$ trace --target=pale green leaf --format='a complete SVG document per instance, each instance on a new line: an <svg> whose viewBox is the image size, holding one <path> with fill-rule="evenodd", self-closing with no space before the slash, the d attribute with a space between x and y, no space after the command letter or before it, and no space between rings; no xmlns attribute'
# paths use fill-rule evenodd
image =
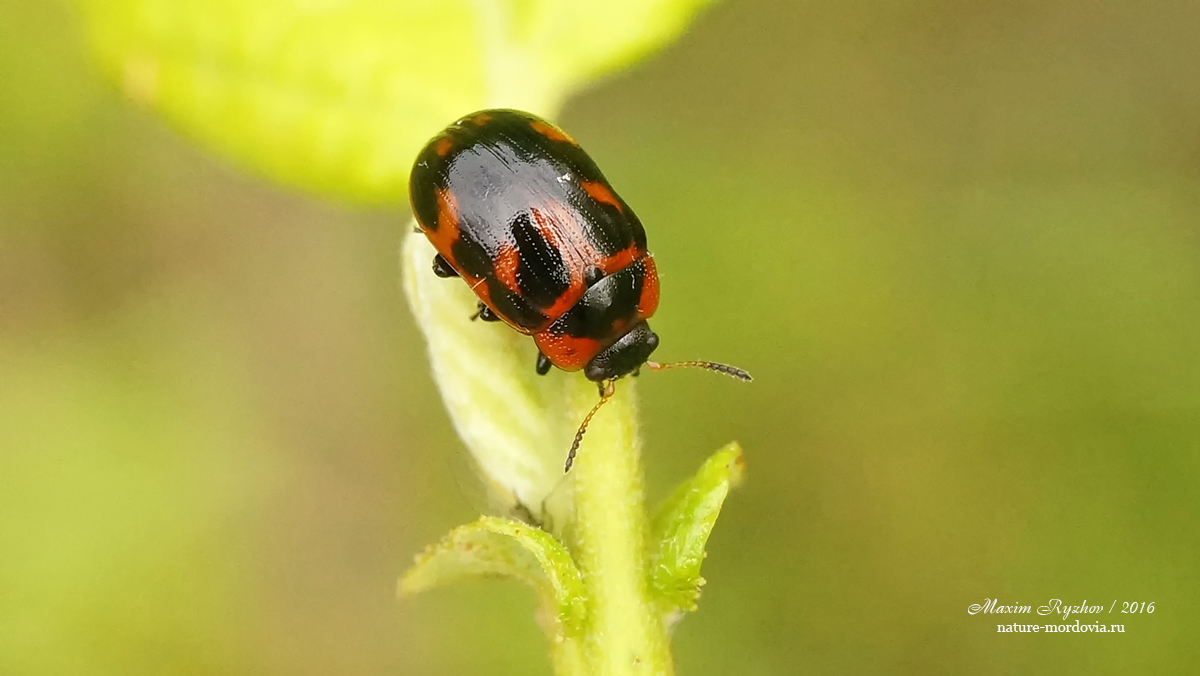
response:
<svg viewBox="0 0 1200 676"><path fill-rule="evenodd" d="M576 635L581 631L584 618L584 587L578 571L566 549L548 533L519 522L495 517L483 517L477 521L454 529L439 543L417 556L415 564L400 580L399 590L401 594L413 594L438 586L469 578L488 577L507 577L522 581L534 589L542 607L552 609L555 619L567 637Z"/></svg>
<svg viewBox="0 0 1200 676"><path fill-rule="evenodd" d="M668 614L678 611L693 611L704 581L700 574L707 542L729 490L741 484L744 473L744 461L741 447L734 441L717 452L704 463L695 475L681 485L660 505L654 518L649 561L651 587Z"/></svg>
<svg viewBox="0 0 1200 676"><path fill-rule="evenodd" d="M365 202L405 202L407 175L419 148L434 134L460 116L484 107L515 107L551 117L567 94L587 81L626 64L677 35L706 0L214 0L81 0L89 38L100 68L132 98L151 107L196 141L271 179L327 195Z"/></svg>

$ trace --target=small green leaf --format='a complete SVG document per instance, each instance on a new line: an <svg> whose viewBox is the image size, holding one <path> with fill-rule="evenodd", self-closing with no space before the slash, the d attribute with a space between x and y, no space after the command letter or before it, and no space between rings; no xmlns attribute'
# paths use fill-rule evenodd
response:
<svg viewBox="0 0 1200 676"><path fill-rule="evenodd" d="M551 609L565 637L577 636L581 632L584 619L584 587L578 571L566 549L548 533L519 522L495 517L483 517L477 521L454 529L439 543L417 556L415 564L400 580L399 590L402 595L409 595L463 579L481 577L509 577L525 582L535 590L543 609Z"/></svg>
<svg viewBox="0 0 1200 676"><path fill-rule="evenodd" d="M741 484L744 473L744 461L741 447L733 441L709 458L694 476L678 487L658 509L653 522L649 570L651 586L668 615L681 611L694 611L703 581L700 575L706 544L729 490Z"/></svg>
<svg viewBox="0 0 1200 676"><path fill-rule="evenodd" d="M706 0L338 0L81 0L91 45L102 70L133 99L154 109L202 145L276 181L324 194L363 202L392 203L405 201L407 175L419 148L435 133L462 115L484 107L516 107L551 117L569 91L600 75L627 64L677 35Z"/></svg>

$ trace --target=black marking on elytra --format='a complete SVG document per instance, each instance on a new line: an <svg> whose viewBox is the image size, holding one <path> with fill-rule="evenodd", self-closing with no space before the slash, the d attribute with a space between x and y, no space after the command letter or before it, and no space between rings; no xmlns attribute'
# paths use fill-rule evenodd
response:
<svg viewBox="0 0 1200 676"><path fill-rule="evenodd" d="M518 252L519 261L516 278L521 295L535 307L542 309L551 307L570 286L570 271L563 261L562 255L532 222L528 210L515 215L509 226Z"/></svg>
<svg viewBox="0 0 1200 676"><path fill-rule="evenodd" d="M433 189L418 189L414 181L412 189L411 204L416 218L421 227L430 231L436 231L438 227L436 193Z"/></svg>
<svg viewBox="0 0 1200 676"><path fill-rule="evenodd" d="M485 279L488 289L488 295L494 307L496 312L517 326L528 331L537 330L546 324L547 317L539 311L527 300L521 296L514 293L493 277Z"/></svg>
<svg viewBox="0 0 1200 676"><path fill-rule="evenodd" d="M444 174L447 158L438 157L434 150L436 139L425 148L412 170L409 183L410 202L417 221L423 228L432 232L438 230L437 190L447 188Z"/></svg>
<svg viewBox="0 0 1200 676"><path fill-rule="evenodd" d="M481 278L491 275L493 271L493 262L484 247L478 242L470 238L461 236L451 244L451 254L461 270L472 277Z"/></svg>
<svg viewBox="0 0 1200 676"><path fill-rule="evenodd" d="M581 187L574 187L569 201L584 215L580 221L589 239L602 256L611 256L627 248L633 243L639 251L646 251L646 234L640 221L634 213L612 189L597 168L597 175L592 180L606 186L625 207L620 210L610 204L599 201L592 197Z"/></svg>

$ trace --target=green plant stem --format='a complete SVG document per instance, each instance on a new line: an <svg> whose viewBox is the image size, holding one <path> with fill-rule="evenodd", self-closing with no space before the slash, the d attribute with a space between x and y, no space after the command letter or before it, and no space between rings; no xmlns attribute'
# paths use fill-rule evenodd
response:
<svg viewBox="0 0 1200 676"><path fill-rule="evenodd" d="M650 597L646 569L647 526L633 381L618 382L618 394L598 413L589 430L573 471L575 510L574 545L576 562L587 590L587 608L584 650L592 676L672 675L673 664L663 623ZM586 392L577 394L574 408L589 404Z"/></svg>

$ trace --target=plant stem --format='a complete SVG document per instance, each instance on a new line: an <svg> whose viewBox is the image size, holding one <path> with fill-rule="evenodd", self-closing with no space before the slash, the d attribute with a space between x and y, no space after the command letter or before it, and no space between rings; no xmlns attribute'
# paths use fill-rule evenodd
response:
<svg viewBox="0 0 1200 676"><path fill-rule="evenodd" d="M633 381L619 382L617 395L595 416L573 470L575 511L574 556L587 590L587 620L584 649L593 676L625 676L630 674L668 676L674 671L663 623L650 598L646 570L646 548L647 526ZM570 408L586 410L595 401L593 393L587 401L584 389Z"/></svg>

